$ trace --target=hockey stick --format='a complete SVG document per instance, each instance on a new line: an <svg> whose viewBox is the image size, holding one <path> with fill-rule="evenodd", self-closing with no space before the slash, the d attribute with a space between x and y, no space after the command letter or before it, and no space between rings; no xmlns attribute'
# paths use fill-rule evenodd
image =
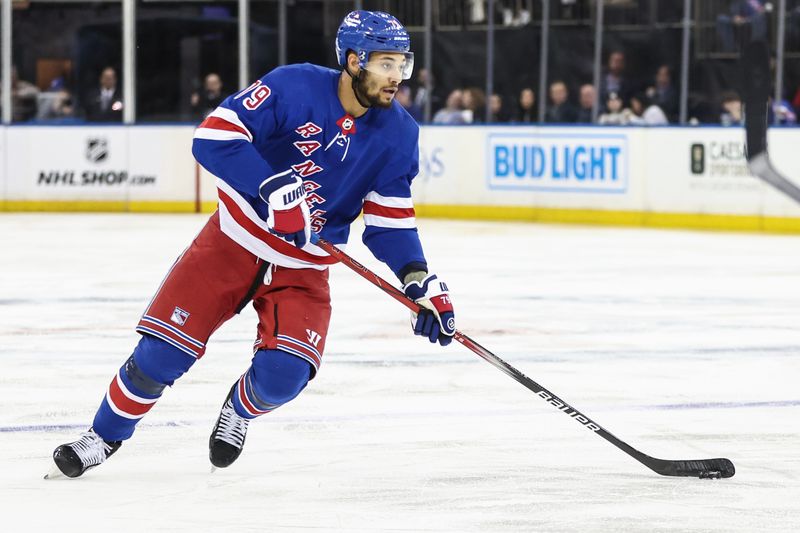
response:
<svg viewBox="0 0 800 533"><path fill-rule="evenodd" d="M667 460L651 457L637 450L621 440L547 389L534 381L457 329L453 338L494 366L533 392L548 403L577 421L658 474L668 476L711 478L728 478L733 476L735 472L734 464L728 459L722 458L695 460ZM415 313L420 311L420 306L395 287L326 240L313 235L311 240L333 257L366 279Z"/></svg>
<svg viewBox="0 0 800 533"><path fill-rule="evenodd" d="M749 42L744 51L741 67L744 84L744 93L746 148L748 167L754 175L796 201L800 204L800 188L773 167L767 149L767 106L771 86L768 44L764 41Z"/></svg>

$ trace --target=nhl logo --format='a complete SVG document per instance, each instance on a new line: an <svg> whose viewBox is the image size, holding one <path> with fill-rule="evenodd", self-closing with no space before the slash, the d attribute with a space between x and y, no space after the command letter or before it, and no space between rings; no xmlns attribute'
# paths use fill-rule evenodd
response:
<svg viewBox="0 0 800 533"><path fill-rule="evenodd" d="M184 326L190 315L190 313L178 307L175 307L171 316L170 321L180 326Z"/></svg>
<svg viewBox="0 0 800 533"><path fill-rule="evenodd" d="M87 141L87 145L85 155L88 160L93 163L99 163L107 159L108 155L108 144L106 138L89 138Z"/></svg>

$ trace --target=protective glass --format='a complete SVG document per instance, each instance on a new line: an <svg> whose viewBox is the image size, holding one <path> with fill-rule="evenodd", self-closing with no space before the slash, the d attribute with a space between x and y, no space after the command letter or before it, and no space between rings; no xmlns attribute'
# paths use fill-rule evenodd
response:
<svg viewBox="0 0 800 533"><path fill-rule="evenodd" d="M399 78L403 80L410 79L413 71L414 59L414 54L410 52L401 53L387 53L375 52L364 67L365 70L377 75L389 78Z"/></svg>

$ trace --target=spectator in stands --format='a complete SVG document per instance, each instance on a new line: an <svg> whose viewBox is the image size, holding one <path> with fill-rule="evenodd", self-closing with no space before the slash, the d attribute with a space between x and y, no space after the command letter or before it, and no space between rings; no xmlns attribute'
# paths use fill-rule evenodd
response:
<svg viewBox="0 0 800 533"><path fill-rule="evenodd" d="M37 120L56 120L73 117L74 111L71 92L66 88L63 76L53 79L47 91L40 93L38 100Z"/></svg>
<svg viewBox="0 0 800 533"><path fill-rule="evenodd" d="M411 91L410 87L401 84L395 96L395 100L412 116L417 123L423 122L423 111L415 104L411 98Z"/></svg>
<svg viewBox="0 0 800 533"><path fill-rule="evenodd" d="M513 122L522 123L533 123L537 121L537 116L535 106L535 94L532 88L524 87L520 92L516 113L513 119Z"/></svg>
<svg viewBox="0 0 800 533"><path fill-rule="evenodd" d="M742 103L741 99L737 93L733 91L727 91L722 94L722 112L720 116L720 123L724 126L740 126L743 124L742 115Z"/></svg>
<svg viewBox="0 0 800 533"><path fill-rule="evenodd" d="M669 123L666 116L661 108L650 100L645 93L636 93L630 100L630 110L632 113L629 117L628 124L649 126L660 125L666 125Z"/></svg>
<svg viewBox="0 0 800 533"><path fill-rule="evenodd" d="M436 93L435 88L434 79L427 69L422 68L417 72L416 87L412 92L414 104L420 108L424 112L427 100L430 100L431 109L435 109L440 105L441 99ZM430 95L426 87L427 79L430 79L431 90Z"/></svg>
<svg viewBox="0 0 800 533"><path fill-rule="evenodd" d="M577 118L577 123L588 124L594 123L592 114L594 102L596 95L595 87L591 84L585 84L580 87L579 96L579 106Z"/></svg>
<svg viewBox="0 0 800 533"><path fill-rule="evenodd" d="M462 103L463 92L459 89L455 89L448 95L445 107L441 109L433 116L433 124L446 124L450 125L467 123L463 112Z"/></svg>
<svg viewBox="0 0 800 533"><path fill-rule="evenodd" d="M671 70L668 65L661 65L656 72L654 84L646 89L646 95L657 105L663 110L670 122L678 122L679 100L678 93L673 84Z"/></svg>
<svg viewBox="0 0 800 533"><path fill-rule="evenodd" d="M547 109L545 117L545 122L552 123L574 123L577 119L577 110L569 101L569 93L566 85L562 80L557 80L550 85L549 92L551 106Z"/></svg>
<svg viewBox="0 0 800 533"><path fill-rule="evenodd" d="M624 101L628 100L632 93L631 82L625 77L626 61L625 54L621 51L613 51L609 54L607 65L604 73L601 78L600 91L600 95L601 101L606 101L609 94L613 92L618 94L620 98Z"/></svg>
<svg viewBox="0 0 800 533"><path fill-rule="evenodd" d="M609 94L609 95L605 105L606 111L599 116L598 123L604 125L623 125L628 123L628 117L630 113L630 110L623 110L624 103L617 93L613 92Z"/></svg>
<svg viewBox="0 0 800 533"><path fill-rule="evenodd" d="M84 100L84 108L86 120L93 122L121 122L123 105L122 94L117 82L117 77L115 69L111 67L107 67L103 69L99 78L99 86L89 92Z"/></svg>
<svg viewBox="0 0 800 533"><path fill-rule="evenodd" d="M495 4L501 8L503 26L522 26L531 23L531 14L526 5L522 0L515 0L512 7L512 2L508 1L502 4Z"/></svg>
<svg viewBox="0 0 800 533"><path fill-rule="evenodd" d="M37 99L39 94L39 90L36 86L29 82L19 78L16 66L12 66L11 73L12 118L12 122L23 122L35 118L37 111Z"/></svg>
<svg viewBox="0 0 800 533"><path fill-rule="evenodd" d="M796 113L800 114L800 87L799 85L797 89L795 92L791 102L794 108Z"/></svg>
<svg viewBox="0 0 800 533"><path fill-rule="evenodd" d="M770 95L768 110L768 124L789 125L797 124L797 116L788 100L782 99L776 103Z"/></svg>
<svg viewBox="0 0 800 533"><path fill-rule="evenodd" d="M750 40L766 39L767 33L767 18L766 13L768 4L767 0L734 0L730 3L728 13L720 13L717 18L717 32L721 42L723 52L734 52L736 48L734 28L750 26Z"/></svg>
<svg viewBox="0 0 800 533"><path fill-rule="evenodd" d="M495 123L506 123L510 121L509 115L505 108L501 95L494 93L490 96L490 106L491 116L488 122Z"/></svg>
<svg viewBox="0 0 800 533"><path fill-rule="evenodd" d="M484 91L476 87L469 87L464 90L462 96L462 105L464 109L465 121L468 123L482 123L486 122L486 99Z"/></svg>
<svg viewBox="0 0 800 533"><path fill-rule="evenodd" d="M486 22L486 17L485 0L467 0L467 2L469 13L469 19L470 23L477 24Z"/></svg>
<svg viewBox="0 0 800 533"><path fill-rule="evenodd" d="M226 96L223 92L223 83L219 75L215 73L209 73L204 79L203 87L201 91L193 93L190 98L193 113L197 119L201 120L206 117L220 105Z"/></svg>

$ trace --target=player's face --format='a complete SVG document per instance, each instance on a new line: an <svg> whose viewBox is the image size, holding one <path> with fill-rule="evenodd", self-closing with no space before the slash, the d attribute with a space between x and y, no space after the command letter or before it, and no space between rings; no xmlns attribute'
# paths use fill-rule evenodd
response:
<svg viewBox="0 0 800 533"><path fill-rule="evenodd" d="M403 74L403 66L405 62L404 54L386 53L376 53L371 56L368 67L362 70L356 88L360 96L366 100L373 106L389 108L398 90Z"/></svg>

